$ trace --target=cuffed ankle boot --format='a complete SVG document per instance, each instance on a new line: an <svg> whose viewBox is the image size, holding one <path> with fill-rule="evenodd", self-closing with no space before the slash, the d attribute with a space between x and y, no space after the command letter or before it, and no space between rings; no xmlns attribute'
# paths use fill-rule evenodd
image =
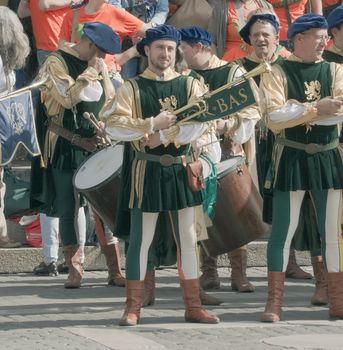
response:
<svg viewBox="0 0 343 350"><path fill-rule="evenodd" d="M313 268L315 280L315 290L313 295L311 299L311 304L314 305L327 305L328 303L328 291L327 272L322 256L314 256L316 257L311 257L311 260Z"/></svg>
<svg viewBox="0 0 343 350"><path fill-rule="evenodd" d="M212 289L219 289L220 287L220 281L218 276L217 267L217 257L213 257L209 256L204 252L203 248L200 248L200 257L201 265L200 269L202 273L200 277L200 283L201 287L205 290Z"/></svg>
<svg viewBox="0 0 343 350"><path fill-rule="evenodd" d="M284 289L285 273L281 272L268 272L268 297L267 302L264 313L262 314L261 319L262 322L276 322L280 321L281 317L283 300Z"/></svg>
<svg viewBox="0 0 343 350"><path fill-rule="evenodd" d="M64 256L65 256L66 265L67 265L69 269L69 273L67 279L67 280L64 285L64 287L68 289L75 288L80 288L81 286L82 279L83 275L83 267L80 261L80 250L78 245L73 245L71 246L67 246L63 247Z"/></svg>
<svg viewBox="0 0 343 350"><path fill-rule="evenodd" d="M249 282L246 275L247 263L247 250L240 248L228 253L228 256L230 261L231 269L231 286L232 290L243 292L255 292L255 286Z"/></svg>
<svg viewBox="0 0 343 350"><path fill-rule="evenodd" d="M186 310L185 311L185 318L186 322L200 323L213 324L219 323L219 318L209 313L201 307L200 292L200 286L199 279L191 279L187 280L182 280L183 294Z"/></svg>
<svg viewBox="0 0 343 350"><path fill-rule="evenodd" d="M134 280L126 280L126 308L123 315L119 321L119 326L136 326L139 322L140 316L140 312L144 290L144 281Z"/></svg>
<svg viewBox="0 0 343 350"><path fill-rule="evenodd" d="M328 280L329 303L329 314L330 318L334 318L343 319L343 272L331 272L327 274Z"/></svg>
<svg viewBox="0 0 343 350"><path fill-rule="evenodd" d="M112 244L108 245L104 245L100 247L106 259L106 262L108 270L108 285L123 287L125 286L125 279L123 275L122 274L120 266L120 252L118 244Z"/></svg>
<svg viewBox="0 0 343 350"><path fill-rule="evenodd" d="M286 270L285 275L287 278L298 279L312 279L312 275L311 274L304 271L300 268L296 261L295 251L292 248L290 251L288 264Z"/></svg>
<svg viewBox="0 0 343 350"><path fill-rule="evenodd" d="M201 304L204 305L210 305L215 306L219 305L223 303L223 300L220 299L214 296L208 294L202 289L204 288L200 288L200 294Z"/></svg>
<svg viewBox="0 0 343 350"><path fill-rule="evenodd" d="M150 305L154 305L155 299L155 271L147 271L144 282L144 294L142 303L142 307L145 307Z"/></svg>

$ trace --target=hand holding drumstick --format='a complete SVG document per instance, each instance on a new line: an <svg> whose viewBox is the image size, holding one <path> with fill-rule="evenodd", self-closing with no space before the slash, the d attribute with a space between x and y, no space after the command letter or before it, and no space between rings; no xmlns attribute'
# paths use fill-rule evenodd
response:
<svg viewBox="0 0 343 350"><path fill-rule="evenodd" d="M112 143L109 137L106 135L104 123L103 122L99 122L95 117L93 113L84 112L82 116L86 119L93 125L96 130L97 136L100 137L101 140L103 144L110 144Z"/></svg>

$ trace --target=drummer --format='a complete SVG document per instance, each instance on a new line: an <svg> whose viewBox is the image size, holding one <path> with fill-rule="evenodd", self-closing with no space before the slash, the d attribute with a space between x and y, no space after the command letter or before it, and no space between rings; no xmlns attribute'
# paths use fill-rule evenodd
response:
<svg viewBox="0 0 343 350"><path fill-rule="evenodd" d="M179 273L182 283L184 299L186 307L185 318L186 322L218 323L219 319L201 308L196 246L195 217L195 207L202 204L202 196L200 191L192 191L188 182L186 171L181 163L183 159L188 163L192 162L190 155L190 147L208 128L206 124L190 122L183 126L175 125L176 117L172 111L187 104L190 100L204 93L198 81L193 78L180 75L173 70L177 46L180 41L180 35L176 28L166 25L147 30L143 48L148 58L148 68L136 78L125 83L120 90L114 105L117 108L110 107L103 115L107 131L112 138L118 140L130 141L132 158L124 157L123 172L130 174L122 184L124 192L130 195L129 204L131 222L130 239L126 262L126 308L119 322L120 326L134 326L139 322L144 290L144 280L147 267L148 251L154 237L154 233L159 213L164 212L172 218L174 239L178 248Z"/></svg>
<svg viewBox="0 0 343 350"><path fill-rule="evenodd" d="M85 205L84 200L76 195L72 182L74 173L83 160L87 158L91 152L97 149L97 137L92 123L83 117L83 112L93 112L96 117L103 105L106 97L111 95L113 87L109 80L103 58L106 53L115 54L120 52L120 43L119 38L108 25L97 22L91 22L84 25L82 38L78 44L66 44L59 50L48 56L40 72L48 77L48 81L41 90L41 98L47 113L49 124L45 140L45 146L42 151L45 169L44 174L47 185L41 197L47 215L59 218L59 229L66 263L69 268L69 274L64 288L80 288L83 274L83 267L80 261L80 251L77 236L78 207Z"/></svg>
<svg viewBox="0 0 343 350"><path fill-rule="evenodd" d="M182 40L181 47L186 61L190 69L191 69L204 78L205 82L209 87L210 92L240 77L245 71L235 63L229 63L220 59L212 53L211 46L213 42L211 36L207 31L200 27L192 26L180 30ZM260 113L256 104L224 119L217 122L217 128L219 132L224 135L224 144L225 148L232 142L237 144L231 150L229 156L243 155L244 151L241 145L249 141L253 136L256 123L260 118ZM231 279L231 283L232 289L241 292L254 292L254 287L248 280L246 275L247 257L247 247L243 246L227 254L232 268ZM203 274L200 278L203 289L219 288L220 284L216 267L217 262L217 258L207 256L201 247L201 252L202 264L201 269ZM222 159L228 156L224 148Z"/></svg>

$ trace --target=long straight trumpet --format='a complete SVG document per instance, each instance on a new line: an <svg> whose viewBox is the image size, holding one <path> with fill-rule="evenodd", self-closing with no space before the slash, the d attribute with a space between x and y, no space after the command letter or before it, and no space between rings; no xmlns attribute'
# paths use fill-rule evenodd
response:
<svg viewBox="0 0 343 350"><path fill-rule="evenodd" d="M24 87L11 92L1 98L0 97L0 101L6 98L10 97L15 96L23 92L37 88L45 84L49 77L45 76L43 78L35 82L30 85Z"/></svg>
<svg viewBox="0 0 343 350"><path fill-rule="evenodd" d="M248 72L244 73L241 77L214 90L206 93L202 96L190 103L174 111L173 110L173 114L177 115L193 107L197 107L198 111L191 112L188 116L178 122L182 123L191 119L206 111L206 100L212 96L224 90L228 90L233 87L240 84L249 79L262 74L271 72L271 66L268 62L264 62L255 68Z"/></svg>

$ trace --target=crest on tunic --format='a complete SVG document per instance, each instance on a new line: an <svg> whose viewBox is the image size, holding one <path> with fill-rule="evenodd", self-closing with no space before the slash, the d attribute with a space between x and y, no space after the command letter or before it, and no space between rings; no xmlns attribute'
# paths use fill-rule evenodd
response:
<svg viewBox="0 0 343 350"><path fill-rule="evenodd" d="M169 96L171 97L167 97L162 100L163 99L159 99L159 102L161 106L160 112L166 111L171 112L175 110L177 106L177 100L175 96L173 95Z"/></svg>
<svg viewBox="0 0 343 350"><path fill-rule="evenodd" d="M316 101L320 100L321 96L320 92L321 88L321 85L319 81L317 79L316 81L306 82L305 80L304 84L306 89L305 90L306 97L307 101Z"/></svg>

